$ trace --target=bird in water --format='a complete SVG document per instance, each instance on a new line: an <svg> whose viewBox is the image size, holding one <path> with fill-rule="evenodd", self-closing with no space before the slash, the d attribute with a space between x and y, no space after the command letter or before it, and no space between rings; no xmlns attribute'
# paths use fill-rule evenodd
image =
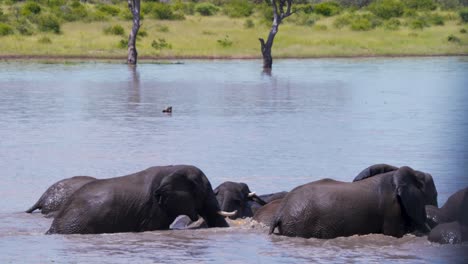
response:
<svg viewBox="0 0 468 264"><path fill-rule="evenodd" d="M172 106L170 106L168 107L161 112L165 113L172 113Z"/></svg>

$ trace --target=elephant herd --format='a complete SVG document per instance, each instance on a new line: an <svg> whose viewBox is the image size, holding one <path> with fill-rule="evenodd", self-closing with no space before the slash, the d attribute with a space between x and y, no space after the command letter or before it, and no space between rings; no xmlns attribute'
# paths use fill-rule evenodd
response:
<svg viewBox="0 0 468 264"><path fill-rule="evenodd" d="M202 171L195 166L183 165L151 167L145 170L125 176L106 179L98 179L87 176L77 176L59 181L51 186L26 213L31 213L38 208L45 216L54 218L51 226L46 234L88 234L126 232L139 232L155 230L212 227L229 227L225 217L233 219L249 217L269 227L269 232L285 236L328 239L342 236L361 235L375 233L398 237L408 233L419 235L427 235L430 241L441 243L460 243L468 240L468 187L460 190L451 196L442 207L438 209L436 188L431 174L415 170L407 166L397 167L385 164L376 164L365 169L354 178L353 182L345 182L328 179L319 180L299 186L288 192L280 192L263 195L258 195L250 190L247 184L235 182L225 182L213 189L208 179Z"/></svg>

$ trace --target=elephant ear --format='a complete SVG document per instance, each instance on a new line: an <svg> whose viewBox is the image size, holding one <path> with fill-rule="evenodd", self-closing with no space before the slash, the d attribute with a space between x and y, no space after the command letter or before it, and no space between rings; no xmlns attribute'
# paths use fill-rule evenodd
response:
<svg viewBox="0 0 468 264"><path fill-rule="evenodd" d="M394 175L393 179L396 189L396 193L400 200L402 206L405 212L409 217L413 221L416 223L416 226L425 226L426 215L425 206L425 196L422 190L424 184L421 179L416 176L414 170L409 167L405 166L397 170Z"/></svg>
<svg viewBox="0 0 468 264"><path fill-rule="evenodd" d="M398 170L398 167L386 164L376 164L366 168L362 171L354 178L353 182L359 181L368 178L384 173L390 172Z"/></svg>
<svg viewBox="0 0 468 264"><path fill-rule="evenodd" d="M464 196L461 204L461 208L459 208L460 214L458 221L464 226L468 226L468 188L465 188L464 191Z"/></svg>

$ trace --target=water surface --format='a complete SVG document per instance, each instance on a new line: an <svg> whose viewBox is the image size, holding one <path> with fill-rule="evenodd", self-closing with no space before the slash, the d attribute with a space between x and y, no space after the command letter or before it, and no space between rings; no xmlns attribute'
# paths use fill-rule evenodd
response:
<svg viewBox="0 0 468 264"><path fill-rule="evenodd" d="M432 174L439 192L439 206L453 193L468 185L467 169L468 155L466 136L468 129L468 59L464 57L437 58L356 59L276 60L272 76L262 73L259 61L186 61L182 64L140 64L135 71L123 64L85 63L76 64L0 63L0 198L0 258L7 262L76 262L143 263L184 261L205 262L263 263L320 262L462 262L466 260L467 245L452 246L432 244L423 237L408 235L400 239L378 235L358 236L328 240L289 238L267 235L267 230L247 220L232 222L232 228L189 231L165 231L128 234L45 236L51 221L38 214L29 215L22 212L33 204L46 188L58 180L76 175L87 175L103 178L125 175L154 165L192 164L202 168L214 187L227 180L245 182L258 193L288 190L305 183L327 177L349 182L362 169L372 164L384 162L399 166L407 165ZM172 115L161 113L168 105L173 107Z"/></svg>

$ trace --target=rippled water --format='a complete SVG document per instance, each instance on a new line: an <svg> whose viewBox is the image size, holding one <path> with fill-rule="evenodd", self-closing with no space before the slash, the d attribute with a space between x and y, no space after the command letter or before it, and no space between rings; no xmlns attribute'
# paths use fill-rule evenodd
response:
<svg viewBox="0 0 468 264"><path fill-rule="evenodd" d="M31 206L48 186L61 179L76 175L87 175L103 178L127 174L155 165L178 164L194 164L204 171L214 187L226 180L246 182L257 193L287 190L304 183L326 177L349 181L362 169L371 164L384 162L400 166L405 165L432 173L438 189L440 206L455 191L468 185L467 169L468 155L467 139L468 123L468 57L451 57L445 58L277 60L271 76L261 72L259 61L187 61L182 64L141 64L135 71L123 64L88 63L63 65L27 63L0 63L0 202L0 262L75 262L144 263L185 261L200 262L266 263L275 262L436 262L442 263L467 261L468 245L439 245L428 242L426 238L408 235L400 239L378 235L358 236L328 240L289 238L267 235L267 230L248 220L231 222L232 227L225 229L170 231L97 235L43 235L52 222L38 214L21 213ZM170 105L174 108L171 116L160 111Z"/></svg>

